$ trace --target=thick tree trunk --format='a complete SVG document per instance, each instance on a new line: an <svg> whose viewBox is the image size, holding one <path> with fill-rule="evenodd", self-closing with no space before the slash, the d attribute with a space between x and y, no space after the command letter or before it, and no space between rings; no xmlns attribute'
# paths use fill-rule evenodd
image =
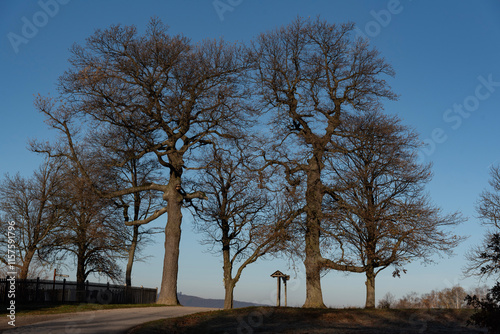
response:
<svg viewBox="0 0 500 334"><path fill-rule="evenodd" d="M79 255L77 259L77 268L76 279L78 284L84 285L85 281L85 259L84 257Z"/></svg>
<svg viewBox="0 0 500 334"><path fill-rule="evenodd" d="M80 251L77 257L77 272L76 276L77 284L76 297L78 302L84 302L85 300L85 281L86 277L85 272L85 255L81 252Z"/></svg>
<svg viewBox="0 0 500 334"><path fill-rule="evenodd" d="M375 280L376 276L373 268L369 268L366 272L366 283L365 281L366 289L366 299L365 308L375 308Z"/></svg>
<svg viewBox="0 0 500 334"><path fill-rule="evenodd" d="M180 305L177 296L177 283L178 269L179 249L181 234L182 213L181 209L182 205L183 197L175 188L176 185L180 185L180 181L176 182L172 178L169 184L170 189L164 195L164 199L168 200L167 207L167 212L168 216L165 231L165 250L163 271L160 294L157 302L158 304L173 305Z"/></svg>
<svg viewBox="0 0 500 334"><path fill-rule="evenodd" d="M21 279L27 279L28 275L29 267L35 252L34 250L28 250L25 255L24 258L20 273L19 274L18 278Z"/></svg>
<svg viewBox="0 0 500 334"><path fill-rule="evenodd" d="M232 280L229 282L225 283L225 292L224 305L224 309L232 309L233 307L234 295L234 291L235 283L234 285Z"/></svg>
<svg viewBox="0 0 500 334"><path fill-rule="evenodd" d="M303 307L308 308L326 308L326 307L323 301L321 285L320 268L318 265L317 257L311 254L316 252L313 250L306 251L306 257L304 263L306 271L306 300ZM305 246L307 248L313 248Z"/></svg>
<svg viewBox="0 0 500 334"><path fill-rule="evenodd" d="M322 215L321 207L322 199L321 166L321 158L317 156L309 159L309 170L307 174L306 205L305 212L306 210L305 258L304 262L306 273L306 300L303 307L312 308L324 308L326 307L323 301L321 285L321 261L322 259L320 249L320 227Z"/></svg>

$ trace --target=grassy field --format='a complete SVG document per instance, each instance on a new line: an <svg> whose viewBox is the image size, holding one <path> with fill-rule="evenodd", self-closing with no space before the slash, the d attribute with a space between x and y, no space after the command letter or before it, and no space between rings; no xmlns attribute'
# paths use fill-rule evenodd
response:
<svg viewBox="0 0 500 334"><path fill-rule="evenodd" d="M163 333L186 334L219 333L223 334L236 333L296 333L322 334L329 333L454 333L485 333L485 331L474 327L467 327L467 320L474 311L470 310L394 310L336 309L314 309L259 307L201 313L172 319L165 319L144 324L133 329L129 334L158 334Z"/></svg>

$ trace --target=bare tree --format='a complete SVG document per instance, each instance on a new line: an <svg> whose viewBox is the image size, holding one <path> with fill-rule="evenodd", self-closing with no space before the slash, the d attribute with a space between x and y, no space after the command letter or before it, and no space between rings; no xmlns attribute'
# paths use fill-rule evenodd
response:
<svg viewBox="0 0 500 334"><path fill-rule="evenodd" d="M389 309L393 307L396 301L395 296L391 293L389 292L385 294L383 298L379 300L378 307L378 308L385 309Z"/></svg>
<svg viewBox="0 0 500 334"><path fill-rule="evenodd" d="M101 129L92 132L87 142L92 146L91 151L100 152L105 168L110 170L110 176L111 188L116 189L134 187L161 180L161 176L158 171L159 167L156 160L140 155L143 150L139 139L129 133L124 132L112 127L111 128ZM155 193L144 191L125 195L114 199L115 205L122 210L123 222L138 221L146 218L161 207L160 198ZM127 242L124 246L128 253L125 275L125 283L127 287L131 287L133 264L142 248L148 243L152 241L151 235L161 232L155 227L150 228L139 225L133 225L124 230Z"/></svg>
<svg viewBox="0 0 500 334"><path fill-rule="evenodd" d="M324 218L331 223L324 224L324 234L333 238L332 260L348 272L364 272L366 276L366 308L375 308L375 279L378 273L390 266L396 267L395 275L399 275L403 265L417 259L430 262L433 254L442 252L450 254L463 238L452 234L445 228L453 228L464 220L459 213L442 214L440 209L431 204L424 191L424 187L431 177L430 166L417 164L417 150L420 145L417 134L409 128L402 125L399 119L374 112L359 116L352 116L345 119L340 127L345 135L342 139L337 140L333 145L344 148L343 153L332 154L329 162L333 181L332 188L343 189L338 191L334 200L325 201L326 211L330 213Z"/></svg>
<svg viewBox="0 0 500 334"><path fill-rule="evenodd" d="M135 221L141 220L146 218L158 208L158 197L153 197L151 193L134 193L128 196L121 196L119 199L115 200L115 204L122 209L124 222ZM152 241L151 236L156 233L161 232L155 227L145 228L138 224L129 226L128 233L128 242L126 246L128 256L125 277L125 282L127 287L132 286L132 272L133 264L143 247ZM135 187L147 182L148 172L142 168L148 168L141 161L131 160L127 166L129 169L129 177L130 186Z"/></svg>
<svg viewBox="0 0 500 334"><path fill-rule="evenodd" d="M421 303L423 307L428 309L437 308L439 307L439 292L435 290L433 290L429 293L424 294L421 298Z"/></svg>
<svg viewBox="0 0 500 334"><path fill-rule="evenodd" d="M124 255L123 245L126 240L123 230L121 213L111 200L100 197L92 188L91 182L107 182L107 172L97 163L98 159L87 153L83 153L84 149L80 148L80 156L85 156L85 169L88 174L83 177L79 168L67 163L63 177L64 187L61 196L66 213L63 223L63 231L54 242L58 258L73 258L76 266L76 278L79 291L83 290L84 283L91 273L105 276L116 282L122 282L122 273L118 262Z"/></svg>
<svg viewBox="0 0 500 334"><path fill-rule="evenodd" d="M456 286L437 291L433 289L430 293L426 293L419 296L416 292L409 293L401 298L395 305L399 308L416 308L439 309L459 309L468 308L465 301L465 297L467 296L467 292L460 286Z"/></svg>
<svg viewBox="0 0 500 334"><path fill-rule="evenodd" d="M211 246L212 250L218 255L222 249L224 286L225 290L224 309L233 308L233 301L234 289L241 276L244 269L250 264L273 251L277 251L286 235L286 227L293 219L293 213L285 208L279 201L270 199L269 194L261 184L262 180L255 172L244 165L252 164L249 150L239 151L226 147L219 146L211 149L205 157L206 164L205 171L198 181L199 187L207 194L208 200L201 203L201 210L196 210L194 215L196 222L197 229L206 235L205 243Z"/></svg>
<svg viewBox="0 0 500 334"><path fill-rule="evenodd" d="M471 249L466 255L468 263L464 270L465 274L469 276L475 275L482 277L488 277L500 273L500 166L493 166L490 171L491 179L489 182L491 189L484 190L480 196L477 206L477 210L483 225L492 228L486 232L484 240L482 244Z"/></svg>
<svg viewBox="0 0 500 334"><path fill-rule="evenodd" d="M412 308L413 309L422 307L422 303L421 296L419 296L417 292L413 291L408 293L399 299L395 304L395 308L402 309L408 309Z"/></svg>
<svg viewBox="0 0 500 334"><path fill-rule="evenodd" d="M439 292L439 298L440 300L438 305L442 308L455 309L459 309L466 308L467 304L465 300L467 293L461 286L453 286L455 287L445 289Z"/></svg>
<svg viewBox="0 0 500 334"><path fill-rule="evenodd" d="M135 157L152 155L167 172L169 178L159 183L146 183L121 189L100 191L101 195L110 198L146 191L160 192L167 204L144 219L129 221L126 225L139 225L148 223L168 212L165 230L165 251L162 282L158 303L177 305L177 275L182 216L182 205L185 200L202 199L206 196L200 191L185 193L181 192L188 155L217 136L230 136L228 129L244 122L242 100L246 93L241 75L248 65L239 46L221 41L204 41L192 45L186 37L168 35L167 28L157 20L152 20L145 34L141 37L134 26L113 26L105 31L99 30L87 40L85 46L76 45L71 49L70 68L60 79L60 104L44 97L37 100L38 109L46 115L48 123L62 132L69 157L78 164L78 156L73 147L76 140L75 120L86 120L93 127L99 127L107 124L133 135L140 140L142 149ZM54 154L54 149L39 144L36 151L50 151ZM81 167L81 173L85 176L85 170ZM99 185L94 185L95 189L99 190Z"/></svg>
<svg viewBox="0 0 500 334"><path fill-rule="evenodd" d="M2 214L0 228L0 243L5 245L5 250L9 242L7 230L9 225L7 222L14 222L14 242L16 253L16 263L13 265L19 269L18 277L25 280L31 272L30 265L34 262L38 263L54 250L54 242L63 231L61 222L63 221L65 213L59 200L63 184L61 177L61 163L57 161L50 161L46 160L30 178L24 178L18 174L13 177L6 175L0 186L0 210ZM8 252L1 252L0 261L8 265Z"/></svg>
<svg viewBox="0 0 500 334"><path fill-rule="evenodd" d="M382 76L393 75L393 71L376 50L370 48L366 40L354 37L354 23L338 25L319 20L304 20L299 18L287 26L261 34L254 42L251 53L256 67L255 82L264 103L271 113L271 130L276 141L264 154L267 164L281 165L291 188L302 182L305 188L304 197L305 246L306 296L304 307L325 307L321 290L321 271L326 268L334 268L338 266L322 256L320 246L321 224L323 220L322 202L326 196L336 197L334 189L330 189L324 182L326 153L340 149L330 145L333 137L339 135L342 114L379 109L381 98L396 99Z"/></svg>

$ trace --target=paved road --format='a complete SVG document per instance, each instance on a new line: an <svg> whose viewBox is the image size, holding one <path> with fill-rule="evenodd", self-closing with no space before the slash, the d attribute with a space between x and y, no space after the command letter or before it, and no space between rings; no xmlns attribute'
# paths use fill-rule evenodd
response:
<svg viewBox="0 0 500 334"><path fill-rule="evenodd" d="M3 333L16 334L24 333L43 334L120 334L126 333L128 329L145 322L166 318L176 317L194 313L216 310L216 309L196 307L148 307L144 308L137 308L121 309L103 310L56 315L50 320L44 320L33 324L23 325L22 317L15 320L17 325L14 329L5 330Z"/></svg>

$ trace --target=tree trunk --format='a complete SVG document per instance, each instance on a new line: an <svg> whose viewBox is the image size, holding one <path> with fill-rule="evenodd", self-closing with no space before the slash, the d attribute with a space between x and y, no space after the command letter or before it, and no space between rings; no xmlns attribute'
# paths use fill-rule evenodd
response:
<svg viewBox="0 0 500 334"><path fill-rule="evenodd" d="M176 182L171 177L171 182L169 182L169 189L164 195L164 199L168 200L167 207L167 212L168 216L165 231L165 250L163 271L160 294L157 302L158 304L173 305L180 305L177 296L177 281L178 269L179 249L181 234L182 213L181 209L182 205L183 197L175 188L176 185L180 184L180 181Z"/></svg>
<svg viewBox="0 0 500 334"><path fill-rule="evenodd" d="M366 289L366 299L365 308L370 309L375 308L375 280L376 276L374 272L374 268L368 268L366 272L366 283L365 281Z"/></svg>
<svg viewBox="0 0 500 334"><path fill-rule="evenodd" d="M133 233L132 240L128 254L128 261L126 269L126 282L125 295L127 302L133 303L133 300L131 278L133 265L135 258L135 254L137 247L139 232L139 225L133 225ZM133 220L136 221L139 219L141 202L141 197L139 193L134 193L134 213ZM137 175L137 160L134 159L131 161L132 165L132 171L131 175L132 185L134 187L138 186ZM128 221L128 214L126 214L125 220Z"/></svg>
<svg viewBox="0 0 500 334"><path fill-rule="evenodd" d="M309 168L307 175L306 204L305 210L306 212L305 253L305 258L304 262L306 273L306 300L303 307L312 308L324 308L326 307L323 301L321 285L321 261L322 259L320 249L320 226L322 215L321 205L322 201L321 165L321 158L317 156L308 160Z"/></svg>
<svg viewBox="0 0 500 334"><path fill-rule="evenodd" d="M35 252L34 250L28 250L25 255L24 260L22 265L21 270L18 277L20 279L27 279L28 275L29 267Z"/></svg>
<svg viewBox="0 0 500 334"><path fill-rule="evenodd" d="M311 255L311 250L307 251L307 248L311 248L306 246L306 257L304 263L306 271L306 300L303 306L305 308L326 308L326 307L323 301L321 285L320 269L317 258L313 255Z"/></svg>
<svg viewBox="0 0 500 334"><path fill-rule="evenodd" d="M80 284L84 285L85 281L85 257L79 254L77 258L77 267L76 280L78 284Z"/></svg>
<svg viewBox="0 0 500 334"><path fill-rule="evenodd" d="M235 283L232 277L232 265L230 259L230 244L229 246L230 241L227 235L229 230L227 222L222 226L227 228L223 229L223 273L225 293L224 305L224 309L233 309L233 294Z"/></svg>
<svg viewBox="0 0 500 334"><path fill-rule="evenodd" d="M129 251L128 256L128 260L126 268L126 277L125 298L128 303L133 303L132 289L131 278L132 270L135 257L135 253L137 246L139 230L139 226L134 224L133 229L133 236L131 245Z"/></svg>
<svg viewBox="0 0 500 334"><path fill-rule="evenodd" d="M234 294L234 289L235 285L232 279L230 282L225 282L225 292L224 305L224 309L231 309L233 308Z"/></svg>
<svg viewBox="0 0 500 334"><path fill-rule="evenodd" d="M76 297L78 302L84 302L85 300L85 281L86 277L85 272L85 254L83 254L80 251L77 257L77 271L76 278L77 282Z"/></svg>
<svg viewBox="0 0 500 334"><path fill-rule="evenodd" d="M133 237L130 249L129 249L127 266L126 269L126 287L131 287L131 277L132 269L134 261L136 248L137 246L139 230L139 226L134 224L133 229Z"/></svg>

